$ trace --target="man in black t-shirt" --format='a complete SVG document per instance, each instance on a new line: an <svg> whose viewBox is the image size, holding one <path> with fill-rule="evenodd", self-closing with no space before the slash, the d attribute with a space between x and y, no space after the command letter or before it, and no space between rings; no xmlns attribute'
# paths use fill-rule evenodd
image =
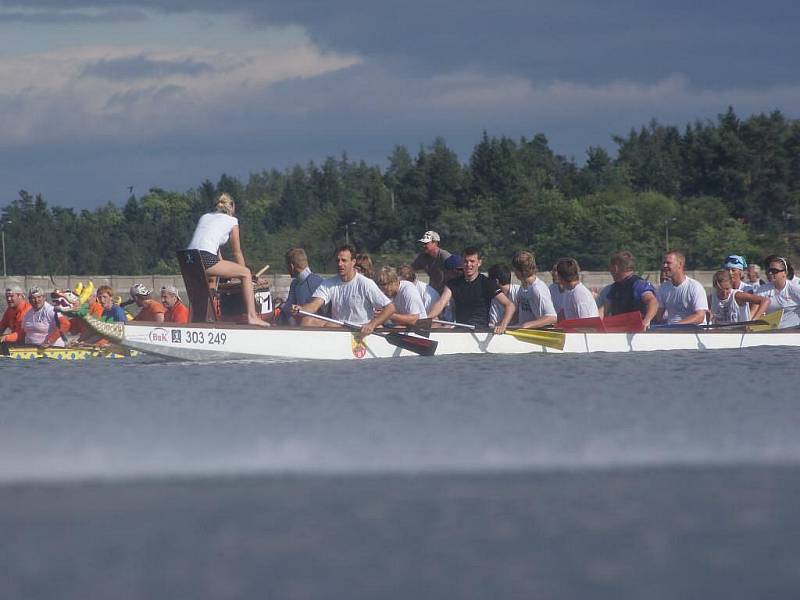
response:
<svg viewBox="0 0 800 600"><path fill-rule="evenodd" d="M494 333L502 334L513 317L515 310L514 304L504 295L499 287L495 285L484 275L480 273L481 259L479 252L476 248L471 247L464 250L463 257L463 275L459 276L448 281L439 299L432 307L429 316L436 319L448 304L452 297L454 304L456 322L473 325L480 327L487 327L491 302L496 297L503 306L504 310L503 318L494 328Z"/></svg>

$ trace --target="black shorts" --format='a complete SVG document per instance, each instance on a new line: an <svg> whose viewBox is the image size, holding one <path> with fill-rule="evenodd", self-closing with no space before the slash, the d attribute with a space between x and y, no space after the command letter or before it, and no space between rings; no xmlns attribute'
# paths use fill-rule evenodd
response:
<svg viewBox="0 0 800 600"><path fill-rule="evenodd" d="M202 264L205 269L209 269L215 265L220 261L218 255L205 251L200 250L199 252Z"/></svg>

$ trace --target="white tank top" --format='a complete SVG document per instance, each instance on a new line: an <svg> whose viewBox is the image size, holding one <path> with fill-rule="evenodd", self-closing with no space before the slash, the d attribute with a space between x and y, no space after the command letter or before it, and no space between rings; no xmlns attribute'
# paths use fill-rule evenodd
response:
<svg viewBox="0 0 800 600"><path fill-rule="evenodd" d="M49 303L45 302L42 308L37 311L32 308L26 313L23 319L23 328L25 335L25 344L39 345L43 343L50 333L58 329L58 319L53 308ZM58 347L62 347L65 345L63 340L60 336L52 345Z"/></svg>
<svg viewBox="0 0 800 600"><path fill-rule="evenodd" d="M220 246L227 243L231 232L234 227L238 225L238 221L236 218L223 213L208 213L203 215L200 219L187 249L195 249L205 251L215 255L218 253Z"/></svg>
<svg viewBox="0 0 800 600"><path fill-rule="evenodd" d="M738 322L747 321L751 320L750 303L746 303L743 305L739 306L739 309L741 317ZM741 292L754 293L752 285L746 283L742 281L739 288L733 291L735 292L739 291Z"/></svg>
<svg viewBox="0 0 800 600"><path fill-rule="evenodd" d="M710 306L714 323L724 323L741 322L750 320L749 304L740 305L736 302L735 297L737 290L732 290L726 299L720 299L715 290L710 297Z"/></svg>

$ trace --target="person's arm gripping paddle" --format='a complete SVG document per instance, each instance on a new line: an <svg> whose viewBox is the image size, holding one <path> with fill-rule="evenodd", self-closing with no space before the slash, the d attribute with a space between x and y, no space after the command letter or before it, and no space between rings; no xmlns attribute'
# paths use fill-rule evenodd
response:
<svg viewBox="0 0 800 600"><path fill-rule="evenodd" d="M770 306L771 298L764 296L759 296L750 292L734 291L735 297L735 301L741 306L747 303L757 307L751 316L751 320L757 320L766 313Z"/></svg>
<svg viewBox="0 0 800 600"><path fill-rule="evenodd" d="M325 300L319 297L314 296L310 301L303 305L292 305L291 310L293 315L303 314L300 324L301 327L324 325L324 323L312 316L308 316L302 313L308 313L313 314L318 312L325 304Z"/></svg>
<svg viewBox="0 0 800 600"><path fill-rule="evenodd" d="M646 311L642 319L645 329L649 328L650 323L655 319L659 309L659 305L658 300L653 292L647 291L642 294L642 300L646 307Z"/></svg>
<svg viewBox="0 0 800 600"><path fill-rule="evenodd" d="M494 333L499 335L505 333L507 326L513 318L516 308L514 304L503 292L494 296L501 304L504 308L504 314L502 320L494 328Z"/></svg>
<svg viewBox="0 0 800 600"><path fill-rule="evenodd" d="M452 297L452 290L447 286L445 286L438 300L433 305L427 316L435 320L436 320L448 305Z"/></svg>
<svg viewBox="0 0 800 600"><path fill-rule="evenodd" d="M376 327L380 326L393 315L396 309L393 303L390 302L382 308L379 313L374 316L372 320L362 326L360 331L362 336L366 337L372 333Z"/></svg>

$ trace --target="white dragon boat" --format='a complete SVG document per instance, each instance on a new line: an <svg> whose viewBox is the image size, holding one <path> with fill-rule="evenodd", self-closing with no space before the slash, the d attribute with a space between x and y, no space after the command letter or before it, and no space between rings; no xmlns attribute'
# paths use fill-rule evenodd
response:
<svg viewBox="0 0 800 600"><path fill-rule="evenodd" d="M752 321L737 330L727 329L630 333L609 332L612 319L621 319L614 324L623 331L641 331L641 317L636 313L633 324L627 314L602 320L587 319L571 322L579 329L568 332L553 330L509 330L507 334L496 335L489 331L442 328L431 328L431 320L427 318L427 326L411 333L378 331L365 338L347 328L316 327L312 328L278 327L265 328L218 321L214 308L214 298L206 283L207 277L197 250L178 250L177 256L192 307L192 323L178 324L133 321L110 323L82 312L77 313L97 333L124 348L171 359L197 361L264 358L334 360L468 354L590 353L595 352L636 352L666 350L705 350L741 348L759 346L800 346L800 330L784 330L754 331L752 326L774 327L778 324ZM599 328L606 332L600 333L586 331ZM570 322L558 323L563 330ZM326 321L331 319L313 315Z"/></svg>
<svg viewBox="0 0 800 600"><path fill-rule="evenodd" d="M371 335L364 339L346 329L326 328L264 328L226 323L197 323L176 325L144 322L108 323L86 315L86 322L99 333L126 348L166 358L195 361L266 358L339 360L413 356L417 354L380 335ZM484 332L433 328L428 341L435 346L435 355L480 354L635 352L674 350L709 350L772 346L800 347L800 330L774 330L759 332L722 330L674 331L631 333L566 333L551 331L516 330L505 336ZM413 335L400 334L401 338L424 339Z"/></svg>

